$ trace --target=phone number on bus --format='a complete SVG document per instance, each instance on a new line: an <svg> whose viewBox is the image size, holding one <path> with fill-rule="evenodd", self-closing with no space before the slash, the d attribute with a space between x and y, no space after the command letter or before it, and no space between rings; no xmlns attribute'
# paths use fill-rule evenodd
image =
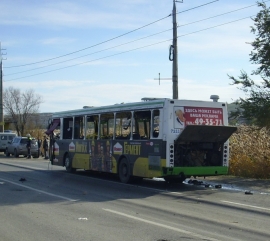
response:
<svg viewBox="0 0 270 241"><path fill-rule="evenodd" d="M223 123L222 119L210 119L196 118L194 122L186 121L186 124L189 125L214 125L219 126L223 125Z"/></svg>

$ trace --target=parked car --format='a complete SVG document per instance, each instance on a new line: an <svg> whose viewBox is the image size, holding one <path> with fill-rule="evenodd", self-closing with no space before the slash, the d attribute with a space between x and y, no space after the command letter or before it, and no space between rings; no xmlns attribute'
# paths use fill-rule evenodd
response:
<svg viewBox="0 0 270 241"><path fill-rule="evenodd" d="M6 148L8 144L8 142L11 142L16 135L15 133L11 133L1 132L0 135L0 152L5 152L6 150Z"/></svg>
<svg viewBox="0 0 270 241"><path fill-rule="evenodd" d="M26 146L27 142L27 137L23 137L20 136L16 137L11 141L9 141L5 152L6 156L10 156L10 154L16 157L19 157L19 155L27 156L28 155L28 151ZM38 148L38 144L36 139L32 138L31 145L31 154L34 158L38 158L39 156Z"/></svg>

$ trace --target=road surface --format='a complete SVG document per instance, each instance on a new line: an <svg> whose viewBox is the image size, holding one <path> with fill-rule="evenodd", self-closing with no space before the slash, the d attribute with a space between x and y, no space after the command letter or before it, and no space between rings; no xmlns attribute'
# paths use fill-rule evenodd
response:
<svg viewBox="0 0 270 241"><path fill-rule="evenodd" d="M120 183L116 177L109 175L104 175L81 171L74 174L69 174L61 167L53 166L46 160L42 159L8 158L0 156L0 241L43 241L48 240L83 241L87 240L96 241L145 241L214 240L234 241L241 240L270 240L269 220L270 216L270 193L258 192L247 194L240 189L215 188L215 184L210 186L186 184L168 184L160 179L152 180L144 180L140 183L126 184Z"/></svg>

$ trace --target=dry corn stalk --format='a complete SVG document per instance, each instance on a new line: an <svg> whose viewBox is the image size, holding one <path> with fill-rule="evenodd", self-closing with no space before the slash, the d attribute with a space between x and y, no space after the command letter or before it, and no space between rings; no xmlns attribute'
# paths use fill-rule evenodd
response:
<svg viewBox="0 0 270 241"><path fill-rule="evenodd" d="M265 128L260 128L253 126L239 126L237 132L233 134L230 138L230 166L229 170L230 174L238 176L246 177L259 178L270 178L270 148L269 150L270 142L270 132Z"/></svg>

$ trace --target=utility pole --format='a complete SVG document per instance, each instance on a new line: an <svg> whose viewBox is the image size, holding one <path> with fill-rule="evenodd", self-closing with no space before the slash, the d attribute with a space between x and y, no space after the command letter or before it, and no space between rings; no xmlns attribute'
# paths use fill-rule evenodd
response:
<svg viewBox="0 0 270 241"><path fill-rule="evenodd" d="M171 78L160 78L160 72L159 74L159 78L154 78L154 80L159 80L159 86L160 84L160 80L171 80Z"/></svg>
<svg viewBox="0 0 270 241"><path fill-rule="evenodd" d="M1 94L0 99L0 132L4 132L4 122L3 105L3 78L2 61L2 56L1 41L0 43L0 96Z"/></svg>
<svg viewBox="0 0 270 241"><path fill-rule="evenodd" d="M171 46L170 47L170 52L169 59L173 62L172 71L173 93L173 99L178 99L178 59L177 40L177 30L176 11L176 2L182 2L180 3L184 2L182 1L173 0L173 9L172 13L173 21L173 42Z"/></svg>

